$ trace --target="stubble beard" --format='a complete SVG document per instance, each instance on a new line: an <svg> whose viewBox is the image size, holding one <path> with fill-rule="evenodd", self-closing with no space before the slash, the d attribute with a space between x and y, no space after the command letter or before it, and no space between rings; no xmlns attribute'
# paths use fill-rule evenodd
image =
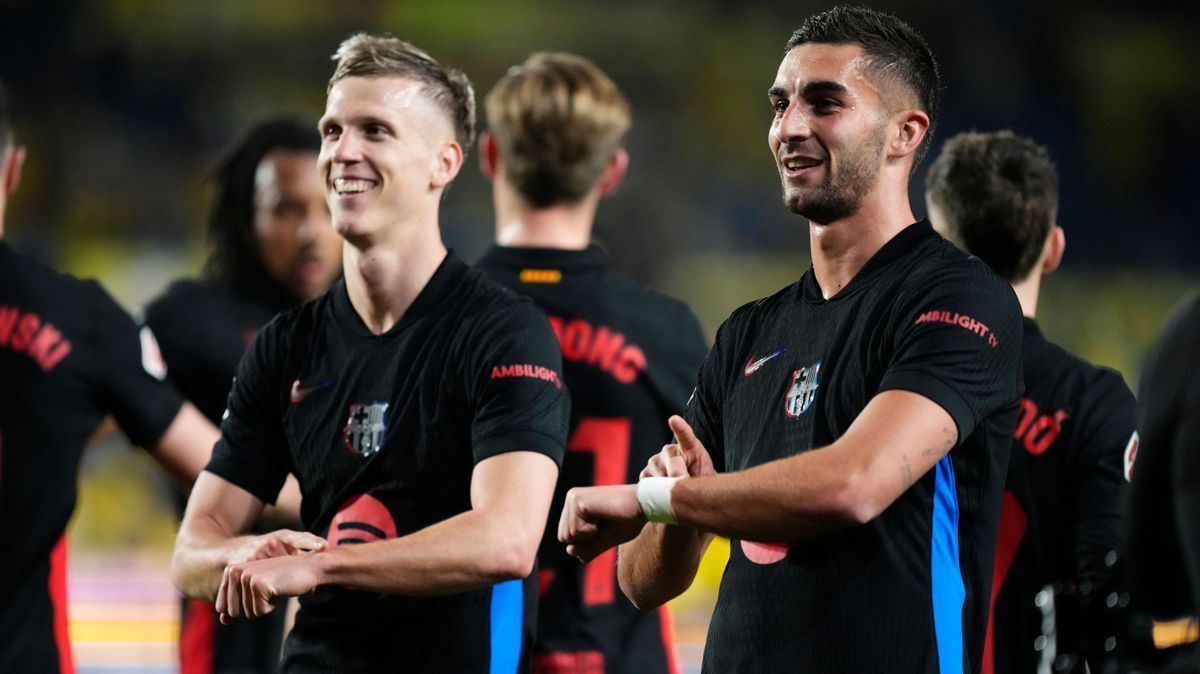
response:
<svg viewBox="0 0 1200 674"><path fill-rule="evenodd" d="M786 207L792 212L814 223L827 224L846 218L858 210L864 196L874 184L880 169L879 160L884 143L884 130L882 126L877 132L872 134L852 152L846 154L836 174L827 160L825 174L820 184L809 190L795 189L789 192L785 183L783 198Z"/></svg>

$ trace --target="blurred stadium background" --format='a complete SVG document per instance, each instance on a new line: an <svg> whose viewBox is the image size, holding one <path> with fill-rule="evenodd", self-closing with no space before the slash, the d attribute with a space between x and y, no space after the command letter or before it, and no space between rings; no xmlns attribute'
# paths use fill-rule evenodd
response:
<svg viewBox="0 0 1200 674"><path fill-rule="evenodd" d="M567 50L587 56L612 75L632 101L631 171L624 187L600 212L596 238L608 246L616 267L691 303L711 335L732 308L793 282L808 265L805 224L781 207L775 170L765 144L770 114L765 95L791 29L828 3L586 0L327 2L306 1L4 0L0 4L0 75L13 92L18 137L31 151L24 182L8 216L8 240L75 275L99 278L126 307L134 310L177 276L195 274L206 253L202 233L207 170L222 147L257 119L283 112L315 121L321 112L331 53L341 39L358 30L388 32L412 41L471 76L480 98L503 71L535 50ZM884 0L872 5L895 11L924 33L940 60L948 90L933 148L958 131L1009 128L1047 145L1059 166L1063 186L1059 218L1069 238L1065 267L1045 282L1040 319L1048 336L1092 360L1118 369L1135 389L1141 358L1177 300L1200 285L1200 248L1192 229L1200 223L1200 196L1194 163L1200 155L1200 49L1196 3ZM88 452L79 510L71 528L73 635L80 672L174 672L176 603L164 570L174 531L174 511L150 462L112 439ZM471 159L444 204L443 235L470 261L481 253L491 237L490 191ZM722 562L718 548L692 592L675 603L685 662L695 664ZM923 165L913 181L913 207L923 216Z"/></svg>

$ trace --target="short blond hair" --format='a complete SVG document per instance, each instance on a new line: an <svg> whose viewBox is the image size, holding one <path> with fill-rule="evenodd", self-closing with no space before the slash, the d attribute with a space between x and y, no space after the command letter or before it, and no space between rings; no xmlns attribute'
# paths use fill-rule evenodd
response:
<svg viewBox="0 0 1200 674"><path fill-rule="evenodd" d="M542 208L561 203L577 203L593 188L630 127L631 119L629 104L614 82L588 59L567 53L535 53L500 79L488 94L485 103L488 124L498 143L507 179L531 206Z"/></svg>
<svg viewBox="0 0 1200 674"><path fill-rule="evenodd" d="M420 82L432 101L449 116L455 129L456 139L466 155L475 139L475 99L473 87L465 74L458 70L444 66L425 51L406 41L391 36L358 33L343 41L332 57L337 65L328 85L330 90L337 81L350 77L402 77Z"/></svg>

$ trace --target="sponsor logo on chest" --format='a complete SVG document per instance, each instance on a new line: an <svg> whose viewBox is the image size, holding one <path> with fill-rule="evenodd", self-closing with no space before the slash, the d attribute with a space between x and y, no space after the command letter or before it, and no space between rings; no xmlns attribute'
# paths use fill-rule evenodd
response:
<svg viewBox="0 0 1200 674"><path fill-rule="evenodd" d="M785 411L788 417L796 418L807 412L811 407L816 397L819 385L819 373L822 361L817 361L811 365L797 369L792 374L792 381L785 397Z"/></svg>
<svg viewBox="0 0 1200 674"><path fill-rule="evenodd" d="M383 400L365 404L355 403L350 405L343 434L344 444L350 452L362 458L368 458L379 452L384 443L387 428L386 413L389 403Z"/></svg>

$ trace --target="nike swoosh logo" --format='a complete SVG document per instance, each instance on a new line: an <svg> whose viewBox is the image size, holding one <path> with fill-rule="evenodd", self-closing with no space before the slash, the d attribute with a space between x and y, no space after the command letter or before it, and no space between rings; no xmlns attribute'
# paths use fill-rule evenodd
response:
<svg viewBox="0 0 1200 674"><path fill-rule="evenodd" d="M331 386L336 382L336 378L323 381L313 386L305 388L301 386L300 380L296 379L293 383L290 392L290 402L294 404L301 402L314 392Z"/></svg>
<svg viewBox="0 0 1200 674"><path fill-rule="evenodd" d="M744 369L744 375L749 376L753 374L758 370L766 363L772 359L786 352L786 347L752 362L748 361Z"/></svg>

